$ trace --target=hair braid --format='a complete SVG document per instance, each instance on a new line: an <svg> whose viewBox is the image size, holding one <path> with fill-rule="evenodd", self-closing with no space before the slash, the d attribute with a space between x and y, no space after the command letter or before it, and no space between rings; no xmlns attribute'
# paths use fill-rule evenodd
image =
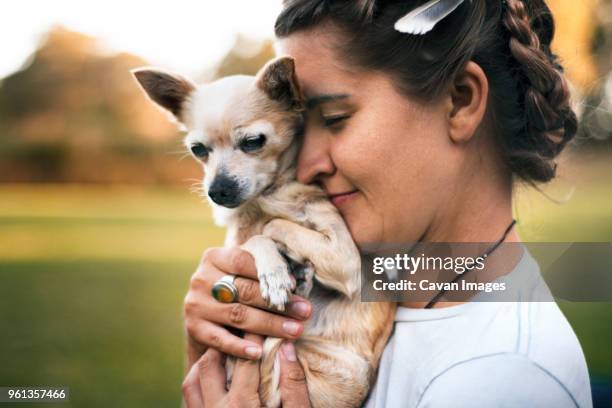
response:
<svg viewBox="0 0 612 408"><path fill-rule="evenodd" d="M510 34L509 47L512 55L516 61L520 94L524 96L523 106L525 117L524 138L520 144L515 144L513 149L507 152L511 169L524 178L545 182L555 177L556 166L553 160L576 134L578 125L577 118L571 107L569 86L555 57L550 51L550 42L554 33L554 24L548 8L543 4L544 10L535 10L540 13L535 17L533 26L526 4L521 0L506 0L506 10L502 22Z"/></svg>

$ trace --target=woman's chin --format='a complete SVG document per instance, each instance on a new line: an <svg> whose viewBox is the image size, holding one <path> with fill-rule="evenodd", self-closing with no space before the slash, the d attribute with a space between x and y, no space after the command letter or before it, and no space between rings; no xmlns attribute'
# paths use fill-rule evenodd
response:
<svg viewBox="0 0 612 408"><path fill-rule="evenodd" d="M353 240L360 249L378 245L382 240L382 228L383 222L379 215L372 211L361 193L357 193L353 197L337 206L351 234Z"/></svg>
<svg viewBox="0 0 612 408"><path fill-rule="evenodd" d="M360 250L360 252L370 252L371 249L379 246L381 242L381 231L372 227L375 227L369 222L367 222L367 218L363 217L355 217L354 220L349 218L346 221L353 240Z"/></svg>

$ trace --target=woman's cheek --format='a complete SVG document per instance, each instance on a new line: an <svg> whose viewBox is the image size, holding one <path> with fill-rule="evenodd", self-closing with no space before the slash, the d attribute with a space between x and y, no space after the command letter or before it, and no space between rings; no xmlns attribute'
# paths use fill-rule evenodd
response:
<svg viewBox="0 0 612 408"><path fill-rule="evenodd" d="M337 170L341 176L355 189L359 190L357 197L351 202L344 205L341 211L353 238L358 245L363 245L379 243L385 240L385 225L392 220L387 220L389 215L387 207L393 191L393 177L390 178L387 172L389 163L385 159L385 151L386 147L377 136L374 130L359 124L352 129L362 129L361 132L336 138L332 147L332 153Z"/></svg>
<svg viewBox="0 0 612 408"><path fill-rule="evenodd" d="M436 206L436 194L431 195L431 190L435 190L435 183L428 184L428 172L435 172L433 163L425 164L416 159L411 160L410 154L402 154L395 151L388 153L388 159L381 161L361 160L362 165L355 168L351 180L360 191L360 197L346 212L348 223L355 240L359 244L368 244L400 242L414 242L422 236ZM375 150L369 157L375 157Z"/></svg>

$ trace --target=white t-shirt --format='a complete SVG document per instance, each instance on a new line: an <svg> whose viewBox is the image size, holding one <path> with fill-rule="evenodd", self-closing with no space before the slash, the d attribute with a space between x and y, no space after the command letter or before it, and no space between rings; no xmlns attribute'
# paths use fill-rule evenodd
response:
<svg viewBox="0 0 612 408"><path fill-rule="evenodd" d="M422 309L398 308L393 333L383 353L376 383L365 404L364 408L455 407L593 407L588 372L584 356L576 335L555 302L471 302L448 308ZM511 274L503 279L528 271L535 272L540 276L539 266L526 250L524 255ZM546 285L540 278L540 285Z"/></svg>

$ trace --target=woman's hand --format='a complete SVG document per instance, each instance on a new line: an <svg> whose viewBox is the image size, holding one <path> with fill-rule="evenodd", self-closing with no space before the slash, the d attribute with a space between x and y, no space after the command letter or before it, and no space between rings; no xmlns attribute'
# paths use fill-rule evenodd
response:
<svg viewBox="0 0 612 408"><path fill-rule="evenodd" d="M310 316L312 307L306 299L293 295L287 308L286 316L270 311L265 300L261 296L254 260L249 253L238 248L212 248L205 252L198 268L191 278L190 287L184 301L185 325L188 336L188 361L189 367L198 360L207 347L212 347L226 354L248 359L258 359L261 355L262 349L261 345L232 334L225 326L235 327L245 332L289 339L296 339L304 329L302 321ZM219 279L228 274L236 275L235 283L239 294L238 303L220 303L212 297L211 288Z"/></svg>
<svg viewBox="0 0 612 408"><path fill-rule="evenodd" d="M260 381L259 361L241 359L237 360L232 379L230 389L226 391L225 355L210 347L190 370L183 384L183 394L187 408L224 408L229 407L260 408L261 404L258 393L258 389ZM282 407L287 408L305 408L310 407L308 393L303 370L297 361L293 343L285 342L281 348L279 355L281 366L280 388ZM244 335L248 340L261 345L264 340L258 335Z"/></svg>

